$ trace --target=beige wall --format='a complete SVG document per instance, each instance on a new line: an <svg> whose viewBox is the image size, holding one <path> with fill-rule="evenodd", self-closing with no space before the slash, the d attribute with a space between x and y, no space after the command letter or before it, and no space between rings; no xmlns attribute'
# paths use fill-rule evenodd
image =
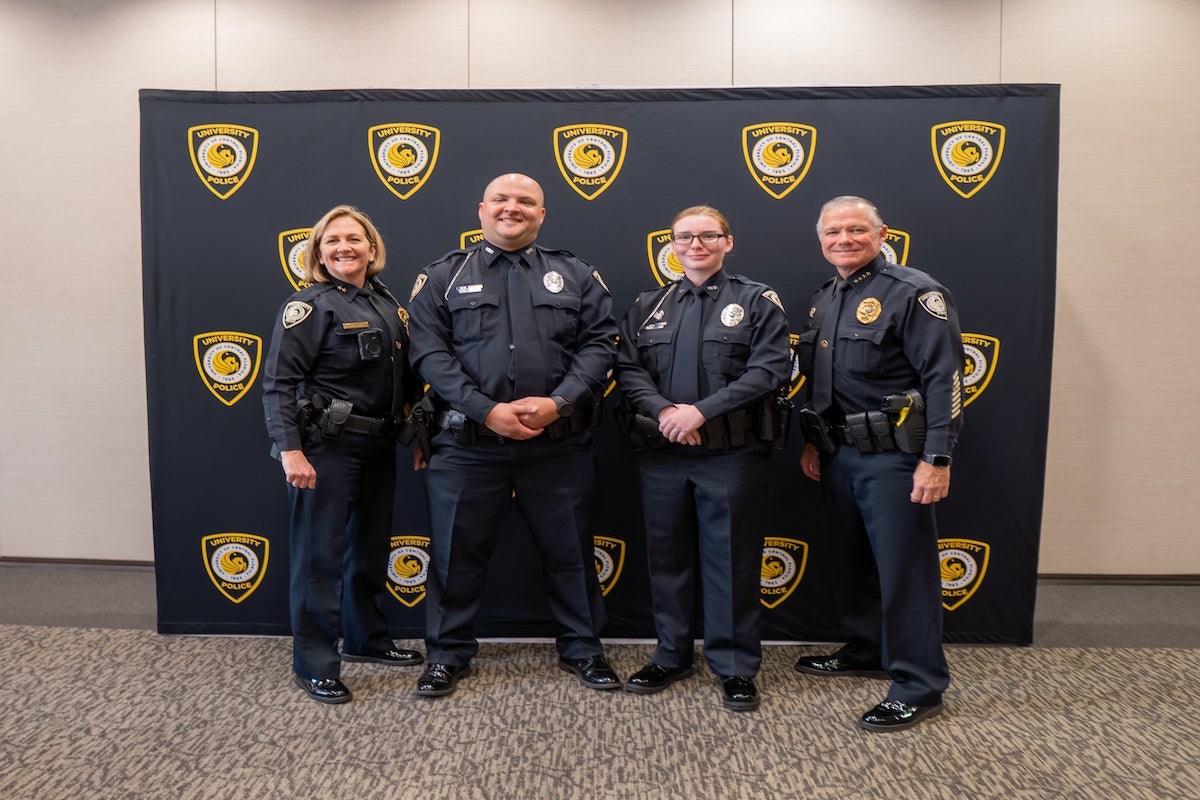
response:
<svg viewBox="0 0 1200 800"><path fill-rule="evenodd" d="M0 557L152 560L142 337L138 178L138 88L254 90L384 87L439 88L1061 82L1062 149L1057 320L1049 460L1041 564L1042 573L1200 574L1200 537L1194 533L1200 502L1192 465L1200 438L1190 406L1200 391L1193 365L1200 275L1179 238L1200 212L1200 165L1190 128L1200 119L1200 5L1188 0L976 0L680 0L530 0L517 4L495 0L342 0L0 0L0 232L10 268L6 307L0 318Z"/></svg>

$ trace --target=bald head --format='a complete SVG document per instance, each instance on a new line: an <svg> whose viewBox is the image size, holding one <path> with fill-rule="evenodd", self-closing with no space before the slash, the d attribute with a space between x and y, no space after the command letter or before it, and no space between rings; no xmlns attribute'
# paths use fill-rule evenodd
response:
<svg viewBox="0 0 1200 800"><path fill-rule="evenodd" d="M524 174L510 173L498 177L489 183L479 206L479 217L485 240L497 247L511 252L523 249L534 241L545 217L544 194L538 182Z"/></svg>

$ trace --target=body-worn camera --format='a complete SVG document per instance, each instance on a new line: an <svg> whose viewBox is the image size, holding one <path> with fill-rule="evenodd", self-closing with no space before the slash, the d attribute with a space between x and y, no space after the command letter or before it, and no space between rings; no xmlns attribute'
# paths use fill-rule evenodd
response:
<svg viewBox="0 0 1200 800"><path fill-rule="evenodd" d="M379 359L383 353L383 332L376 330L364 330L357 333L357 338L360 360L365 361L369 361Z"/></svg>

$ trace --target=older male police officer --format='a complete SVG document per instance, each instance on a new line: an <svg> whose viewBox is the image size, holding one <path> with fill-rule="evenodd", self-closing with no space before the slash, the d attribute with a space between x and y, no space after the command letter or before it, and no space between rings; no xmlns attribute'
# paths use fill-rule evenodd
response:
<svg viewBox="0 0 1200 800"><path fill-rule="evenodd" d="M858 724L869 730L897 730L942 712L942 696L950 678L942 647L940 577L934 506L949 493L951 455L962 425L962 337L954 304L947 290L927 274L912 268L888 264L879 253L887 231L874 205L860 197L843 196L824 204L817 227L824 255L838 273L814 295L810 318L800 335L801 366L811 383L811 402L801 415L807 441L801 462L805 475L822 483L845 576L834 582L846 646L832 655L799 658L794 668L807 674L888 677L893 681L886 699L862 716Z"/></svg>
<svg viewBox="0 0 1200 800"><path fill-rule="evenodd" d="M528 176L508 173L491 181L478 208L485 241L470 249L453 251L425 269L416 281L410 305L411 362L436 395L441 430L433 437L427 480L433 559L426 599L428 666L418 681L417 694L437 697L454 692L479 647L471 629L481 605L485 573L504 517L514 498L527 522L540 555L552 613L564 630L557 640L560 666L592 689L617 689L622 685L604 657L598 634L606 619L594 564L590 503L595 474L588 425L594 403L599 403L614 358L616 329L609 292L594 268L567 252L534 245L546 212L541 186Z"/></svg>

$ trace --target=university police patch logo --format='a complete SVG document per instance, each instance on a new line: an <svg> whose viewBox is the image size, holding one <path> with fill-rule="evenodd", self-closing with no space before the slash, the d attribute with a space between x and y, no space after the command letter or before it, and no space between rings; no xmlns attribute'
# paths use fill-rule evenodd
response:
<svg viewBox="0 0 1200 800"><path fill-rule="evenodd" d="M400 199L406 200L419 190L432 173L438 158L440 143L440 130L434 127L413 123L398 122L370 127L368 134L368 143L374 168L381 182Z"/></svg>
<svg viewBox="0 0 1200 800"><path fill-rule="evenodd" d="M657 283L661 286L665 286L678 280L684 274L684 268L671 247L671 231L667 229L650 232L647 236L647 254L651 270Z"/></svg>
<svg viewBox="0 0 1200 800"><path fill-rule="evenodd" d="M465 231L460 234L459 245L460 249L467 249L485 240L482 229L474 229L469 231Z"/></svg>
<svg viewBox="0 0 1200 800"><path fill-rule="evenodd" d="M996 172L1003 154L1006 131L1004 126L997 123L974 120L961 120L936 124L931 129L931 139L934 162L945 182L962 198L969 198L985 186Z"/></svg>
<svg viewBox="0 0 1200 800"><path fill-rule="evenodd" d="M965 360L964 371L964 392L966 396L964 407L974 401L987 387L995 371L1001 342L998 338L982 334L962 333Z"/></svg>
<svg viewBox="0 0 1200 800"><path fill-rule="evenodd" d="M805 177L812 163L817 133L816 128L805 124L786 122L771 122L746 126L742 132L742 146L744 158L751 175L761 188L776 199L781 199L796 188Z"/></svg>
<svg viewBox="0 0 1200 800"><path fill-rule="evenodd" d="M906 265L910 242L910 235L904 231L888 228L883 242L881 246L881 253L889 264Z"/></svg>
<svg viewBox="0 0 1200 800"><path fill-rule="evenodd" d="M229 124L211 124L189 127L188 132L189 150L194 168L202 183L220 199L226 200L241 187L249 177L255 162L260 133L255 129L245 126Z"/></svg>
<svg viewBox="0 0 1200 800"><path fill-rule="evenodd" d="M426 587L431 559L428 551L430 539L424 536L391 536L390 541L390 550L386 576L386 587L390 594L407 607L414 607L424 599L427 593Z"/></svg>
<svg viewBox="0 0 1200 800"><path fill-rule="evenodd" d="M285 306L282 315L282 323L285 329L289 329L304 321L313 312L313 307L309 304L302 301L289 301Z"/></svg>
<svg viewBox="0 0 1200 800"><path fill-rule="evenodd" d="M943 607L948 611L955 610L968 600L980 586L986 573L990 554L990 545L984 542L966 539L940 539L938 543L943 602Z"/></svg>
<svg viewBox="0 0 1200 800"><path fill-rule="evenodd" d="M298 228L281 232L278 237L278 249L284 273L294 290L298 290L306 285L304 281L304 265L303 260L312 228Z"/></svg>
<svg viewBox="0 0 1200 800"><path fill-rule="evenodd" d="M268 564L269 540L257 535L241 533L220 533L203 537L201 541L205 567L208 575L220 593L233 603L240 603L253 593L264 577Z"/></svg>
<svg viewBox="0 0 1200 800"><path fill-rule="evenodd" d="M788 398L793 398L797 394L804 384L806 379L801 373L799 355L798 356L799 349L800 335L795 333L789 333L790 351L791 362L789 382L787 388L787 394Z"/></svg>
<svg viewBox="0 0 1200 800"><path fill-rule="evenodd" d="M578 124L559 127L554 130L554 146L557 163L564 178L574 190L587 200L593 200L611 186L621 170L627 147L628 133L624 128L597 124Z"/></svg>
<svg viewBox="0 0 1200 800"><path fill-rule="evenodd" d="M762 556L761 579L760 584L762 604L768 609L777 607L792 593L803 577L807 559L808 547L806 542L788 538L774 537L765 537Z"/></svg>
<svg viewBox="0 0 1200 800"><path fill-rule="evenodd" d="M623 568L626 546L624 541L616 538L597 535L593 537L595 565L598 581L603 595L607 596L619 579Z"/></svg>
<svg viewBox="0 0 1200 800"><path fill-rule="evenodd" d="M203 383L215 397L227 406L232 406L245 395L255 380L259 369L262 340L256 335L231 331L217 331L196 335L193 340L195 362Z"/></svg>

